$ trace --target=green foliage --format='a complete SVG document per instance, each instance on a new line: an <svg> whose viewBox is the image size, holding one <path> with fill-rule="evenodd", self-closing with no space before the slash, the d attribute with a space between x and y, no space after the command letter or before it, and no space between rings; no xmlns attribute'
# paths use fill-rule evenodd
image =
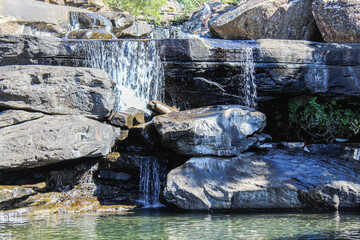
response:
<svg viewBox="0 0 360 240"><path fill-rule="evenodd" d="M173 24L178 25L180 25L186 22L189 18L188 16L175 16L174 21L173 19Z"/></svg>
<svg viewBox="0 0 360 240"><path fill-rule="evenodd" d="M113 8L121 9L127 11L129 11L132 15L136 16L141 14L145 16L149 21L151 18L156 22L154 23L159 23L161 18L160 13L160 8L166 4L167 0L104 0L104 1L109 7L115 9Z"/></svg>
<svg viewBox="0 0 360 240"><path fill-rule="evenodd" d="M310 101L304 103L294 102L289 103L289 122L292 127L295 127L309 135L313 141L324 141L329 142L336 138L350 138L359 133L360 129L360 112L357 110L352 110L348 108L345 109L335 101L319 103L316 97L310 99ZM301 132L299 132L300 136Z"/></svg>
<svg viewBox="0 0 360 240"><path fill-rule="evenodd" d="M180 5L181 3L184 7L184 12L187 13L193 11L199 10L202 9L202 3L204 2L208 2L211 0L177 0Z"/></svg>
<svg viewBox="0 0 360 240"><path fill-rule="evenodd" d="M240 4L239 1L240 0L222 0L223 3L226 3L236 6Z"/></svg>

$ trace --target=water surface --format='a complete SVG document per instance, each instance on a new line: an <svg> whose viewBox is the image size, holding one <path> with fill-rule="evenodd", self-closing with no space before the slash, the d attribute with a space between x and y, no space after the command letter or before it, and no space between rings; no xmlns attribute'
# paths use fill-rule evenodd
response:
<svg viewBox="0 0 360 240"><path fill-rule="evenodd" d="M142 210L131 213L107 216L91 214L81 215L54 215L39 217L0 217L0 239L360 239L360 213L327 213L323 214L305 213L275 213L253 214L216 214L194 213L173 213L157 210Z"/></svg>

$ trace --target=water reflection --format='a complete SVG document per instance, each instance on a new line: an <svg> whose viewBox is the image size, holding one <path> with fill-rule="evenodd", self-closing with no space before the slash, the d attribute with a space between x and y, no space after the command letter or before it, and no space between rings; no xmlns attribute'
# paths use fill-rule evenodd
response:
<svg viewBox="0 0 360 240"><path fill-rule="evenodd" d="M360 214L344 213L310 214L306 213L254 214L210 214L172 213L160 211L141 211L130 214L106 216L98 215L56 215L28 218L22 217L0 218L0 239L7 239L360 239L359 225L360 221Z"/></svg>

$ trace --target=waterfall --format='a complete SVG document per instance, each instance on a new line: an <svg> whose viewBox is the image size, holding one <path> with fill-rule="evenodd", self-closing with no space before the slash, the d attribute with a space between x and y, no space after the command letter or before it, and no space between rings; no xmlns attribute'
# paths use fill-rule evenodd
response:
<svg viewBox="0 0 360 240"><path fill-rule="evenodd" d="M257 95L257 91L255 82L254 67L255 66L253 56L253 51L251 46L244 46L244 50L242 54L242 59L240 59L244 62L242 65L242 69L240 77L239 92L241 99L242 104L249 107L255 108L257 104L256 101Z"/></svg>
<svg viewBox="0 0 360 240"><path fill-rule="evenodd" d="M160 163L158 159L154 157L150 157L145 159L141 162L140 171L140 180L139 184L140 194L140 202L144 204L144 207L158 207L163 205L159 202L159 198L162 186L162 182L166 175L164 169L165 163Z"/></svg>
<svg viewBox="0 0 360 240"><path fill-rule="evenodd" d="M82 43L82 47L85 52L85 63L88 67L101 69L109 73L110 77L116 84L115 88L116 102L114 107L114 111L120 111L132 107L146 111L146 106L149 101L154 100L163 101L164 90L163 73L162 64L155 45L155 41L139 41L126 40L122 41L87 41Z"/></svg>

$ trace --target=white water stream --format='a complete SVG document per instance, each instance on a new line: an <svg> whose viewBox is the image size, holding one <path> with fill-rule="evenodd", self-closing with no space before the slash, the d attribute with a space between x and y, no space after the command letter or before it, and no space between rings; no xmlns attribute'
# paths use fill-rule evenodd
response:
<svg viewBox="0 0 360 240"><path fill-rule="evenodd" d="M116 98L116 102L114 108L115 111L120 111L132 107L146 111L146 106L150 100L156 100L163 101L164 90L163 71L162 64L155 45L155 41L137 41L127 40L125 41L90 41L83 43L85 50L85 60L88 67L101 69L107 72L116 84L115 90Z"/></svg>

